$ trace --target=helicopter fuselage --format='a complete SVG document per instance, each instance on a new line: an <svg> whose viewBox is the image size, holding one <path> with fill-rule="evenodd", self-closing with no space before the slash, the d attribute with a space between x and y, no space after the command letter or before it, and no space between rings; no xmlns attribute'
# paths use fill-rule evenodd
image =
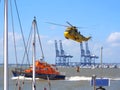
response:
<svg viewBox="0 0 120 90"><path fill-rule="evenodd" d="M70 39L78 42L88 41L91 37L86 37L81 34L80 35L80 31L79 33L77 28L80 28L75 26L74 26L67 21L66 23L70 26L58 24L49 22L46 23L62 26L67 27L67 28L64 33L64 35L66 39Z"/></svg>
<svg viewBox="0 0 120 90"><path fill-rule="evenodd" d="M71 39L78 42L88 41L91 37L85 37L81 34L79 33L81 32L77 32L79 31L75 28L77 27L68 27L64 33L65 38L67 39Z"/></svg>

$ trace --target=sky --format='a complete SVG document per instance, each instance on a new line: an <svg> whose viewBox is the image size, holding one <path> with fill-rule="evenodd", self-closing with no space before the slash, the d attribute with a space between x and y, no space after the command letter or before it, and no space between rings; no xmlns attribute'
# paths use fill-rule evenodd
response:
<svg viewBox="0 0 120 90"><path fill-rule="evenodd" d="M66 54L74 55L72 56L74 57L70 60L73 62L79 62L80 60L80 44L77 42L70 40L65 39L63 34L66 28L66 27L59 26L46 23L46 22L50 22L63 25L69 25L65 22L67 21L74 25L78 27L84 27L80 29L77 30L80 31L85 37L90 36L93 38L92 39L88 41L89 47L91 54L94 54L100 57L100 50L102 46L103 48L103 62L108 63L120 63L120 53L119 55L120 49L120 17L119 19L120 13L120 1L118 0L34 0L24 1L20 0L16 0L17 5L20 19L24 35L26 40L27 40L30 30L32 22L33 21L35 15L37 22L38 28L40 35L44 53L45 59L48 63L55 63L55 49L54 40L57 40L59 46L59 40L62 40L64 50L65 50ZM21 36L19 23L18 22L18 18L14 2L13 1L15 0L11 0L12 4L13 17L16 40L17 46L17 55L19 59L18 61L20 64L22 60L21 57L23 57L24 49ZM13 38L12 31L13 33L11 22L11 16L10 1L9 3L9 16L8 14L9 20L9 31L8 29L9 35L9 63L16 63L14 52ZM3 43L4 17L4 13L3 9L4 1L2 0L0 2L0 32L0 46L1 44L0 53L0 62L3 63ZM100 62L100 58L95 60L97 61L95 62ZM85 49L85 44L83 41L83 43ZM38 56L36 56L36 58L41 58Z"/></svg>

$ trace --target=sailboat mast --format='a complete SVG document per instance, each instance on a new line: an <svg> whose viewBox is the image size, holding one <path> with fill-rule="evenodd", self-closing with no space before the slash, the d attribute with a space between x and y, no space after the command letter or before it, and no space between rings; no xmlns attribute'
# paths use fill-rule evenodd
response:
<svg viewBox="0 0 120 90"><path fill-rule="evenodd" d="M35 49L36 43L36 21L35 16L32 24L33 24L33 31L34 29L33 34L33 79L32 86L33 90L36 90L35 79L35 66L36 54L36 47Z"/></svg>
<svg viewBox="0 0 120 90"><path fill-rule="evenodd" d="M8 90L8 0L4 0L4 90Z"/></svg>
<svg viewBox="0 0 120 90"><path fill-rule="evenodd" d="M4 90L8 90L8 0L4 0Z"/></svg>

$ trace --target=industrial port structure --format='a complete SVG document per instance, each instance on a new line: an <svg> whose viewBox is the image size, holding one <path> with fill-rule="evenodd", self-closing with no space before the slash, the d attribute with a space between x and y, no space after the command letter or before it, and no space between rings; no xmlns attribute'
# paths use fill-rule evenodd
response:
<svg viewBox="0 0 120 90"><path fill-rule="evenodd" d="M80 46L81 51L80 49L81 52L80 65L86 66L87 65L95 65L95 60L99 58L99 57L91 53L88 46L88 42L85 42L86 51L85 49L84 51L83 44L81 41Z"/></svg>
<svg viewBox="0 0 120 90"><path fill-rule="evenodd" d="M99 58L99 57L91 53L88 46L88 42L85 42L85 49L84 49L82 41L80 44L80 53L81 51L80 56L80 61L78 62L73 62L69 60L74 56L67 54L66 53L63 48L62 42L60 39L59 42L60 49L58 49L57 39L56 41L55 39L55 52L56 50L55 64L58 66L83 66L90 65L88 66L95 65L95 60Z"/></svg>
<svg viewBox="0 0 120 90"><path fill-rule="evenodd" d="M56 53L55 64L58 66L69 66L70 58L74 57L70 55L65 53L65 52L62 45L62 41L60 39L59 41L60 51L58 48L57 40L55 40L55 49Z"/></svg>

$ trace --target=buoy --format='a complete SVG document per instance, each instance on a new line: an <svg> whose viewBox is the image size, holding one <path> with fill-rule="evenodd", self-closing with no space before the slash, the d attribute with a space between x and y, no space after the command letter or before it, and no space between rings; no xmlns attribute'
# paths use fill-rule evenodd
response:
<svg viewBox="0 0 120 90"><path fill-rule="evenodd" d="M80 70L79 66L77 66L76 71L79 72Z"/></svg>

